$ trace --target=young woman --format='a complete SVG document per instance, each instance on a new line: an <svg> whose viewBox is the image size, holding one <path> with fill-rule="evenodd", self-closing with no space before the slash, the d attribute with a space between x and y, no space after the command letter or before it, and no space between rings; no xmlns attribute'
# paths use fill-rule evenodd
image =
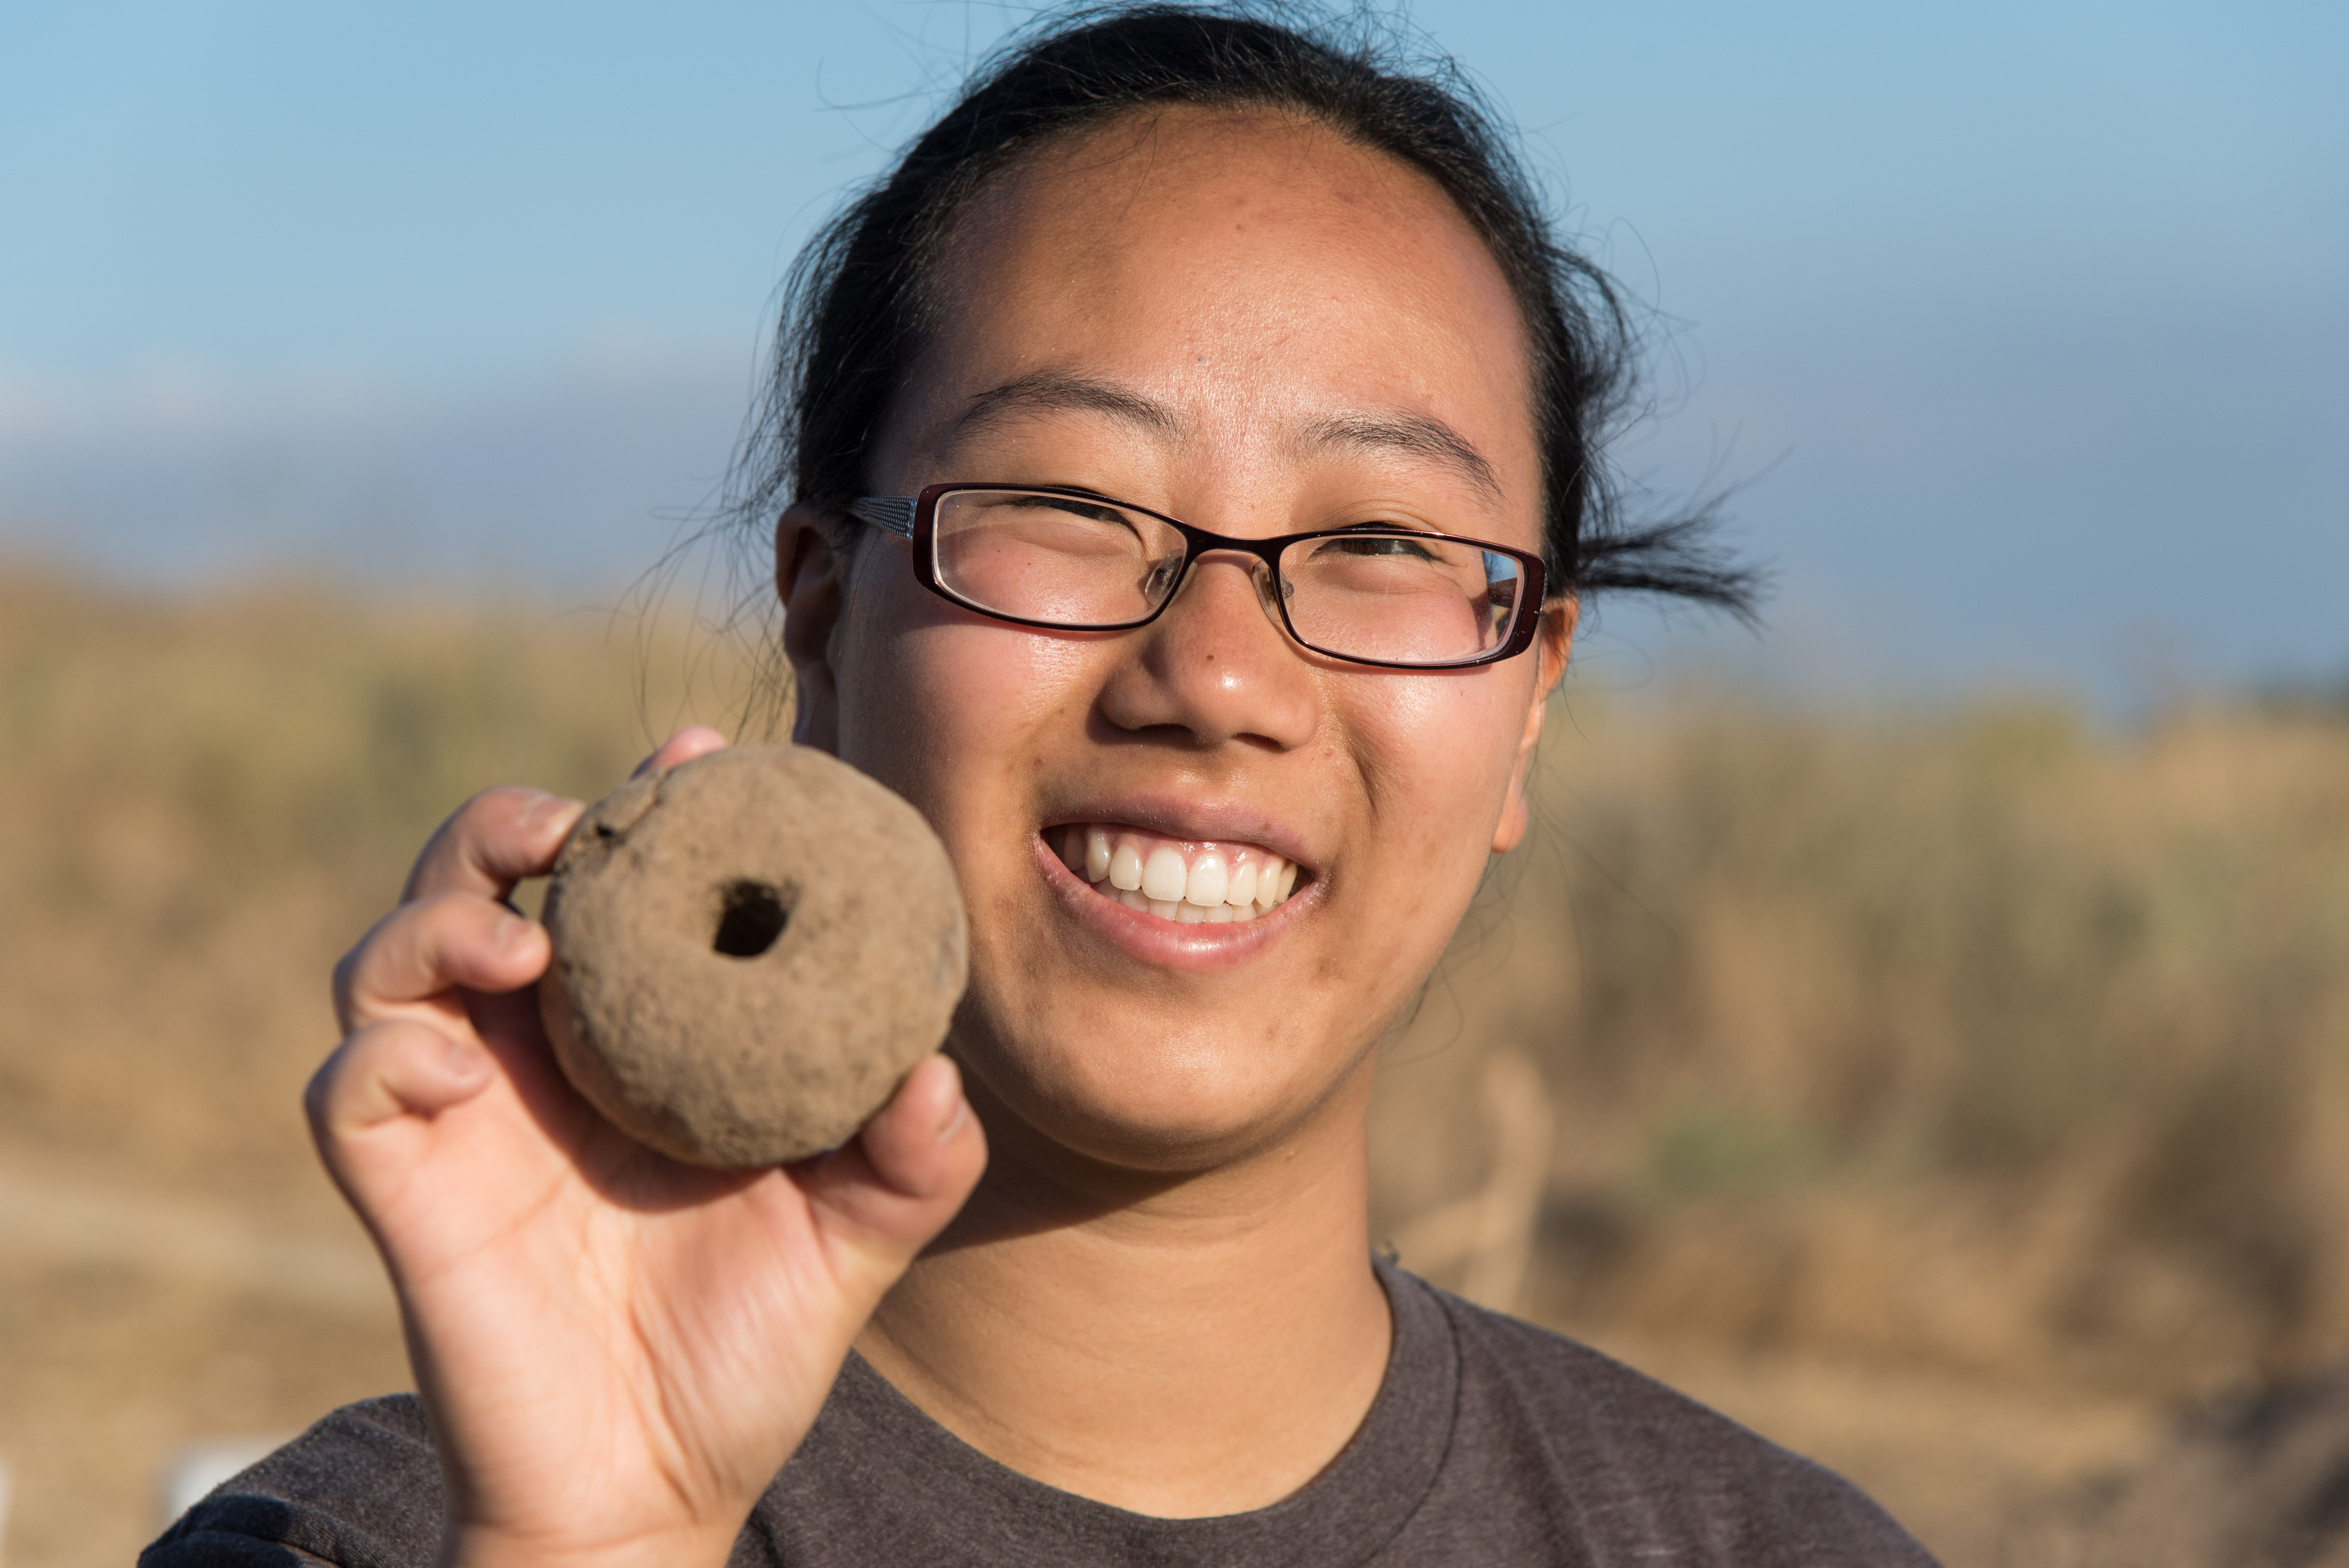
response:
<svg viewBox="0 0 2349 1568"><path fill-rule="evenodd" d="M792 1169L724 1175L672 1164L603 1124L553 1071L530 992L549 961L546 934L502 902L515 880L545 872L579 805L519 789L478 796L427 845L403 899L337 971L347 1038L313 1083L309 1109L326 1162L378 1242L397 1288L421 1395L345 1409L196 1510L150 1552L149 1562L986 1563L1924 1563L1916 1545L1847 1485L1579 1346L1444 1295L1374 1259L1366 1243L1366 1116L1378 1045L1436 962L1488 862L1526 831L1525 775L1585 593L1615 585L1734 601L1741 584L1687 553L1685 534L1610 531L1596 449L1621 383L1621 326L1597 274L1558 249L1484 120L1452 89L1250 16L1155 8L1087 14L1007 56L809 253L785 324L765 490L801 743L831 750L914 801L947 842L969 906L972 983L950 1037L845 1150ZM650 759L666 767L723 743L695 729Z"/></svg>

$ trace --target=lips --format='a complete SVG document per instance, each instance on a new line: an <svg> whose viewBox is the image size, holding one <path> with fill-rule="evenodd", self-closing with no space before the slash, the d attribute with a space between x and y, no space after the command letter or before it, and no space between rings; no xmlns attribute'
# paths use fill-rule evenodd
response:
<svg viewBox="0 0 2349 1568"><path fill-rule="evenodd" d="M1177 839L1123 823L1071 823L1048 830L1045 835L1070 871L1101 892L1137 911L1178 923L1223 923L1253 920L1275 907L1293 891L1299 872L1295 863L1260 846L1246 843Z"/></svg>

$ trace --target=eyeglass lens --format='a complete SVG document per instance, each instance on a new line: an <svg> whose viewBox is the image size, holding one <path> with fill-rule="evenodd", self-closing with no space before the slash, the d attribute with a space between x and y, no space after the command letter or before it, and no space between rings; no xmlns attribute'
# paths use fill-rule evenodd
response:
<svg viewBox="0 0 2349 1568"><path fill-rule="evenodd" d="M1030 621L1075 627L1112 627L1144 621L1159 608L1181 577L1187 542L1178 531L1154 516L1105 501L1028 491L949 491L937 500L933 547L934 573L941 586L976 608ZM1408 531L1325 535L1296 542L1281 552L1278 574L1290 624L1300 641L1337 656L1397 664L1442 665L1473 659L1506 641L1519 609L1522 570L1516 559L1466 542Z"/></svg>

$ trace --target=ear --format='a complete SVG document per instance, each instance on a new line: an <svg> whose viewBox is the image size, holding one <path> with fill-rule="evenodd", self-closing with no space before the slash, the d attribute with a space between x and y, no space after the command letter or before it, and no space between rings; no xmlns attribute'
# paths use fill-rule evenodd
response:
<svg viewBox="0 0 2349 1568"><path fill-rule="evenodd" d="M1578 615L1578 601L1567 597L1545 606L1535 644L1537 668L1520 740L1508 783L1507 793L1493 840L1494 853L1506 853L1521 843L1530 822L1526 792L1526 779L1546 715L1547 700L1565 671Z"/></svg>
<svg viewBox="0 0 2349 1568"><path fill-rule="evenodd" d="M847 563L833 546L826 515L819 510L796 501L781 516L776 533L776 583L784 607L783 648L792 670L795 699L792 741L836 754L838 746L838 687L831 650L845 601L843 575Z"/></svg>

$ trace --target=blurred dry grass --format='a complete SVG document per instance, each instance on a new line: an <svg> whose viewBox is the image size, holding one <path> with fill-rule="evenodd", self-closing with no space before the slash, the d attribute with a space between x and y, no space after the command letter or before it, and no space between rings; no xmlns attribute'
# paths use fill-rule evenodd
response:
<svg viewBox="0 0 2349 1568"><path fill-rule="evenodd" d="M155 1532L152 1478L173 1448L198 1437L295 1431L332 1405L408 1383L396 1323L371 1253L317 1168L297 1111L301 1086L336 1036L325 986L333 961L395 897L418 844L457 799L489 782L524 780L594 797L617 780L643 751L646 729L718 711L728 672L699 663L706 639L520 606L360 606L304 586L260 586L222 597L165 601L103 594L48 577L0 574L0 1450L17 1483L5 1547L12 1565L123 1563Z"/></svg>
<svg viewBox="0 0 2349 1568"><path fill-rule="evenodd" d="M2021 701L1927 713L1798 715L1713 694L1615 711L1568 696L1542 755L1540 842L1491 890L1389 1071L1377 1140L1379 1212L1404 1253L1427 1195L1500 1181L1508 1127L1467 1092L1495 1047L1537 1063L1556 1114L1531 1275L1512 1305L1619 1349L1871 1485L1952 1562L1992 1560L2008 1513L2139 1453L2175 1408L2349 1356L2349 721L2320 711L2181 711L2140 738L2105 735L2061 707ZM1426 1106L1459 1107L1431 1137Z"/></svg>
<svg viewBox="0 0 2349 1568"><path fill-rule="evenodd" d="M1994 1561L2004 1518L2147 1448L2169 1411L2207 1394L2349 1356L2349 727L2339 716L2209 710L2122 739L2050 705L1818 717L1695 693L1619 705L1572 695L1556 710L1540 767L1537 841L1502 867L1412 1026L1392 1044L1376 1124L1375 1224L1412 1265L1610 1347L1870 1484L1954 1564ZM7 1548L18 1565L123 1561L150 1532L155 1465L191 1437L294 1429L328 1405L405 1381L395 1328L363 1243L314 1165L295 1110L300 1084L333 1037L324 978L335 956L387 905L421 836L471 789L511 779L594 796L675 721L721 717L741 672L680 623L639 627L510 605L365 606L293 585L196 601L129 599L22 573L0 577L0 1448L18 1480Z"/></svg>

